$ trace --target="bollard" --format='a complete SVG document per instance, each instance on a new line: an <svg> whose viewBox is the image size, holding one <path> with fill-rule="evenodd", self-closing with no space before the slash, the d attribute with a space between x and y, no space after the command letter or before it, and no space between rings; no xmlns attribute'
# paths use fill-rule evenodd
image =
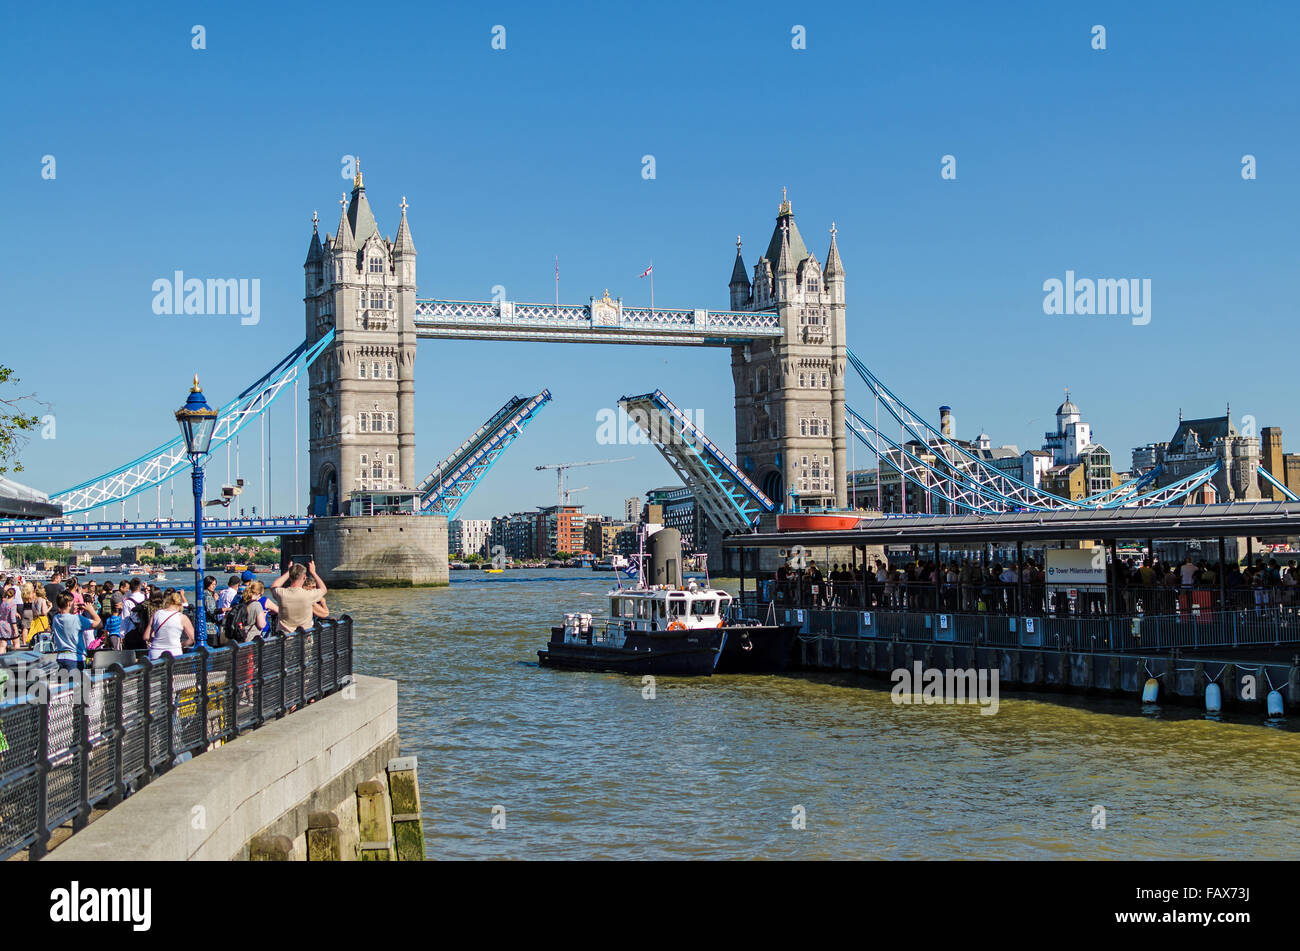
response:
<svg viewBox="0 0 1300 951"><path fill-rule="evenodd" d="M249 861L288 861L292 860L293 845L291 840L285 835L261 835L252 839L249 844Z"/></svg>
<svg viewBox="0 0 1300 951"><path fill-rule="evenodd" d="M308 829L306 834L307 854L308 861L339 861L343 860L341 835L338 816L331 812L311 812L308 817Z"/></svg>
<svg viewBox="0 0 1300 951"><path fill-rule="evenodd" d="M389 815L388 802L384 783L376 780L368 780L357 785L357 802L361 861L391 861L393 857L392 829Z"/></svg>
<svg viewBox="0 0 1300 951"><path fill-rule="evenodd" d="M417 760L416 756L404 756L391 759L388 764L388 779L393 812L393 833L398 861L424 861L424 839L422 827L418 781Z"/></svg>

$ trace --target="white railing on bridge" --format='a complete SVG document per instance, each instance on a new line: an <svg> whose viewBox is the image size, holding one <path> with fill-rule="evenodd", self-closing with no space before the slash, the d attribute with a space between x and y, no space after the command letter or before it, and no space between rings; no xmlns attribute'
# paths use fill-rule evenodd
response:
<svg viewBox="0 0 1300 951"><path fill-rule="evenodd" d="M509 301L481 302L425 299L416 301L415 320L417 328L435 336L442 329L452 336L475 336L475 330L486 336L514 335L546 339L549 331L562 331L564 339L617 340L632 342L679 342L705 344L780 337L783 333L777 313L625 307L619 302L609 302L594 319L592 305L522 303ZM662 335L662 339L650 340L646 335Z"/></svg>

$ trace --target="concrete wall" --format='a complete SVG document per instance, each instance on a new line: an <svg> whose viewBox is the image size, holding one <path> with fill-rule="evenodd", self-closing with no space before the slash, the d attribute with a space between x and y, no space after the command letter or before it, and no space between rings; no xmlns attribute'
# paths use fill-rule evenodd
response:
<svg viewBox="0 0 1300 951"><path fill-rule="evenodd" d="M447 518L439 515L322 516L314 520L310 534L300 539L285 538L282 557L286 562L295 554L310 553L314 556L318 570L328 586L343 588L434 586L449 584Z"/></svg>
<svg viewBox="0 0 1300 951"><path fill-rule="evenodd" d="M249 840L260 834L286 834L293 842L293 858L306 858L305 835L309 812L336 812L345 838L356 841L356 786L363 781L383 776L388 760L398 754L397 719L397 684L392 681L358 675L354 687L310 705L170 770L52 851L44 861L228 860L246 858Z"/></svg>

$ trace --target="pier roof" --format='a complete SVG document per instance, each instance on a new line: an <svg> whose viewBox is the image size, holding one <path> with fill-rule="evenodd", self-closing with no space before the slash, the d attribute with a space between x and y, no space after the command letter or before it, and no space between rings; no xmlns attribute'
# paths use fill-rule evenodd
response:
<svg viewBox="0 0 1300 951"><path fill-rule="evenodd" d="M1028 540L1212 538L1222 536L1279 536L1300 534L1300 502L1267 502L1040 512L1016 512L985 515L907 515L865 516L855 529L831 531L771 532L728 536L722 541L725 548L787 547L795 544L818 547L918 543L943 543Z"/></svg>

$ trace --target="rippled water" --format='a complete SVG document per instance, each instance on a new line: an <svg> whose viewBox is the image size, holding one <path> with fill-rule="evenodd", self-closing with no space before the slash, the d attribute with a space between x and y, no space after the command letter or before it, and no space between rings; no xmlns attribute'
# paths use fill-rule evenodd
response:
<svg viewBox="0 0 1300 951"><path fill-rule="evenodd" d="M358 671L398 680L402 752L418 755L428 855L435 858L1101 858L1298 857L1297 818L1300 808L1300 735L1250 722L1210 722L1191 711L1141 717L1137 703L1116 701L1104 711L1004 694L997 715L981 716L976 707L893 705L885 682L826 676L737 676L659 680L656 699L643 699L639 678L546 670L535 665L552 623L568 610L601 611L610 574L538 570L491 575L455 571L447 589L331 592L330 607L354 616ZM1095 804L1106 808L1106 830L1091 829ZM492 829L493 806L505 806L506 829ZM792 829L792 809L806 811L806 830Z"/></svg>

